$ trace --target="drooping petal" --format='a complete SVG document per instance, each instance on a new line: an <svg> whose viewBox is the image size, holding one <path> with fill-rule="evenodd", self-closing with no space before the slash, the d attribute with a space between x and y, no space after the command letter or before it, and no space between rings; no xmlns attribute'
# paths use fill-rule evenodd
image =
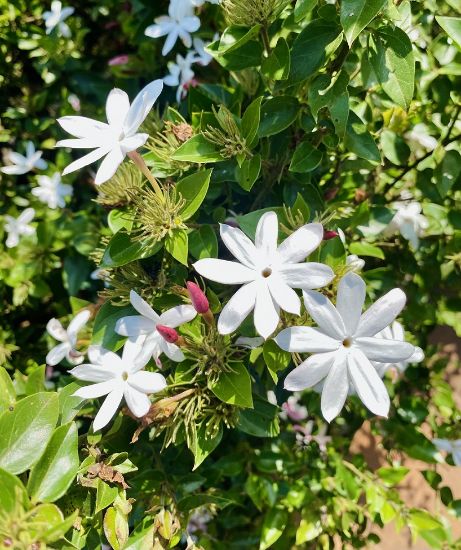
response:
<svg viewBox="0 0 461 550"><path fill-rule="evenodd" d="M310 315L315 321L323 332L335 339L342 340L348 335L342 319L337 310L328 298L319 292L313 291L303 291L304 304Z"/></svg>
<svg viewBox="0 0 461 550"><path fill-rule="evenodd" d="M96 133L107 132L109 131L109 125L86 117L78 116L65 116L57 119L57 121L65 131L74 136L80 138L94 138Z"/></svg>
<svg viewBox="0 0 461 550"><path fill-rule="evenodd" d="M279 322L279 306L274 301L271 296L267 283L264 280L257 283L255 307L254 312L254 322L256 330L260 335L267 339L276 329Z"/></svg>
<svg viewBox="0 0 461 550"><path fill-rule="evenodd" d="M211 258L207 258L198 261L193 264L194 269L202 276L213 281L224 284L243 284L254 280L256 276L255 271L246 266L236 262Z"/></svg>
<svg viewBox="0 0 461 550"><path fill-rule="evenodd" d="M183 353L179 347L175 344L166 342L162 337L159 343L159 348L167 357L176 362L180 362L184 361L185 357Z"/></svg>
<svg viewBox="0 0 461 550"><path fill-rule="evenodd" d="M46 357L46 364L51 366L55 366L63 360L71 347L69 342L65 342L56 346L49 351Z"/></svg>
<svg viewBox="0 0 461 550"><path fill-rule="evenodd" d="M114 87L109 93L106 100L106 114L107 120L110 125L121 129L123 125L126 116L130 107L130 104L128 96L125 91Z"/></svg>
<svg viewBox="0 0 461 550"><path fill-rule="evenodd" d="M126 116L124 124L125 136L131 136L136 133L139 127L145 119L157 99L162 91L163 87L163 82L160 78L151 82L140 91L135 98Z"/></svg>
<svg viewBox="0 0 461 550"><path fill-rule="evenodd" d="M220 235L225 245L235 258L241 263L254 270L255 266L256 248L252 241L239 229L226 224L220 224Z"/></svg>
<svg viewBox="0 0 461 550"><path fill-rule="evenodd" d="M283 329L275 338L277 345L285 351L305 353L303 352L318 353L322 353L337 350L341 345L341 341L333 338L325 334L318 329L310 327L298 326Z"/></svg>
<svg viewBox="0 0 461 550"><path fill-rule="evenodd" d="M66 175L73 172L78 170L85 166L97 161L109 152L110 148L107 146L101 147L81 157L67 166L63 171L62 175Z"/></svg>
<svg viewBox="0 0 461 550"><path fill-rule="evenodd" d="M323 226L318 223L311 223L303 226L297 230L281 243L277 250L278 255L283 262L297 263L303 260L313 251L319 246L323 239Z"/></svg>
<svg viewBox="0 0 461 550"><path fill-rule="evenodd" d="M362 315L355 336L373 336L392 323L402 310L406 301L405 293L401 289L395 288L380 298Z"/></svg>
<svg viewBox="0 0 461 550"><path fill-rule="evenodd" d="M114 378L118 373L101 365L95 364L82 364L70 370L69 373L79 380L91 382L102 382L114 379Z"/></svg>
<svg viewBox="0 0 461 550"><path fill-rule="evenodd" d="M284 388L291 391L301 391L307 388L314 386L327 376L333 364L335 357L335 352L329 352L316 354L310 357L289 373L284 382Z"/></svg>
<svg viewBox="0 0 461 550"><path fill-rule="evenodd" d="M147 414L150 409L151 403L149 399L146 394L139 391L132 387L128 384L125 385L124 395L126 403L131 412L137 417L141 417Z"/></svg>
<svg viewBox="0 0 461 550"><path fill-rule="evenodd" d="M387 417L389 412L390 402L389 396L386 388L375 368L361 351L353 349L347 356L347 361L349 374L358 396L369 410L375 414L380 416Z"/></svg>
<svg viewBox="0 0 461 550"><path fill-rule="evenodd" d="M197 313L192 305L179 305L168 310L160 315L159 324L165 325L169 327L175 328L181 325L190 321L196 317Z"/></svg>
<svg viewBox="0 0 461 550"><path fill-rule="evenodd" d="M108 394L97 414L93 422L93 430L97 431L103 428L111 421L112 417L116 414L122 400L123 396L123 386L119 386Z"/></svg>
<svg viewBox="0 0 461 550"><path fill-rule="evenodd" d="M220 334L229 334L236 330L245 319L255 306L257 286L257 282L251 282L241 287L231 298L224 307L218 319L218 330Z"/></svg>
<svg viewBox="0 0 461 550"><path fill-rule="evenodd" d="M296 315L300 315L300 310L301 304L300 299L294 290L284 282L282 278L276 274L273 274L267 278L267 283L269 287L270 293L273 299L278 305L282 309L288 312Z"/></svg>
<svg viewBox="0 0 461 550"><path fill-rule="evenodd" d="M128 378L128 384L137 390L146 394L150 394L162 391L167 385L166 381L164 376L159 373L155 373L146 371L139 371L134 374Z"/></svg>
<svg viewBox="0 0 461 550"><path fill-rule="evenodd" d="M146 335L150 333L155 330L155 322L140 315L130 316L123 317L117 320L115 328L115 331L119 334L123 336L135 337L141 335Z"/></svg>
<svg viewBox="0 0 461 550"><path fill-rule="evenodd" d="M255 237L255 247L260 252L261 256L269 258L274 257L277 248L278 234L278 221L277 214L271 211L263 214L259 220L257 225Z"/></svg>
<svg viewBox="0 0 461 550"><path fill-rule="evenodd" d="M341 316L345 326L348 335L354 335L361 317L363 305L365 300L366 292L366 287L365 283L361 277L353 272L350 272L342 277L338 285L336 308L338 312Z"/></svg>
<svg viewBox="0 0 461 550"><path fill-rule="evenodd" d="M152 320L156 323L159 323L160 318L150 305L138 294L134 290L130 290L130 302L133 307L142 315L147 318Z"/></svg>
<svg viewBox="0 0 461 550"><path fill-rule="evenodd" d="M69 338L73 345L75 345L77 338L78 333L88 321L91 315L91 313L88 309L84 309L77 314L72 320L69 325L67 331Z"/></svg>
<svg viewBox="0 0 461 550"><path fill-rule="evenodd" d="M415 348L413 345L406 342L373 337L361 337L353 339L356 345L366 356L369 360L373 361L394 363L407 360L413 355Z"/></svg>
<svg viewBox="0 0 461 550"><path fill-rule="evenodd" d="M123 161L125 157L125 153L124 153L119 145L115 145L110 151L103 160L97 171L95 179L95 184L100 185L108 180L113 177L119 166Z"/></svg>
<svg viewBox="0 0 461 550"><path fill-rule="evenodd" d="M310 290L324 287L329 284L334 277L334 272L330 267L324 264L313 262L307 262L309 263L291 264L286 264L281 266L278 271L288 285L293 288L299 288L305 290Z"/></svg>
<svg viewBox="0 0 461 550"><path fill-rule="evenodd" d="M120 382L116 378L107 379L107 377L104 381L97 383L81 387L73 394L74 396L89 399L97 398L108 394L118 387ZM81 367L76 367L73 371Z"/></svg>
<svg viewBox="0 0 461 550"><path fill-rule="evenodd" d="M345 353L337 352L332 366L323 386L321 398L321 407L322 413L325 419L330 423L340 413L343 407L349 391L349 384L346 357Z"/></svg>
<svg viewBox="0 0 461 550"><path fill-rule="evenodd" d="M55 318L53 318L48 321L46 328L47 332L55 339L61 342L67 341L68 337L67 332L63 327L60 321Z"/></svg>

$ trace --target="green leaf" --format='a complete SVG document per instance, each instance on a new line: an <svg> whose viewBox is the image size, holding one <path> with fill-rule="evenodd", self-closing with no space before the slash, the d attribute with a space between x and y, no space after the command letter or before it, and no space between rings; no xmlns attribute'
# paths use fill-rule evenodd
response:
<svg viewBox="0 0 461 550"><path fill-rule="evenodd" d="M391 486L399 484L403 480L410 470L408 468L401 466L397 466L393 467L385 467L379 468L376 472L383 481L387 484Z"/></svg>
<svg viewBox="0 0 461 550"><path fill-rule="evenodd" d="M96 316L93 327L92 344L95 345L99 345L111 351L115 351L121 347L126 338L117 334L115 331L115 326L118 319L122 317L136 314L135 310L130 306L126 306L122 307L113 305L108 299L99 310Z"/></svg>
<svg viewBox="0 0 461 550"><path fill-rule="evenodd" d="M255 146L258 140L258 132L260 121L260 115L261 105L263 97L262 96L257 98L249 105L244 114L241 121L241 132L247 145L250 149Z"/></svg>
<svg viewBox="0 0 461 550"><path fill-rule="evenodd" d="M2 436L0 440L0 467L14 474L23 473L39 460L51 437L58 418L59 411L57 394L52 392L40 392L27 397L17 402L13 410L6 410L0 416L0 432Z"/></svg>
<svg viewBox="0 0 461 550"><path fill-rule="evenodd" d="M215 231L210 225L202 225L200 228L193 231L189 234L189 251L192 256L198 260L205 258L216 258L218 254L218 243Z"/></svg>
<svg viewBox="0 0 461 550"><path fill-rule="evenodd" d="M74 381L64 387L58 391L59 407L59 424L66 424L74 419L85 402L84 398L72 396L85 383L78 381Z"/></svg>
<svg viewBox="0 0 461 550"><path fill-rule="evenodd" d="M322 243L318 253L318 262L324 263L328 265L334 269L342 265L345 265L346 259L346 254L343 242L341 240L339 237L336 237L325 241Z"/></svg>
<svg viewBox="0 0 461 550"><path fill-rule="evenodd" d="M318 516L313 511L307 510L303 510L303 515L300 522L299 526L296 532L296 544L300 546L305 544L305 543L315 539L322 533L322 524Z"/></svg>
<svg viewBox="0 0 461 550"><path fill-rule="evenodd" d="M180 213L181 218L185 220L189 219L198 209L202 203L207 193L211 176L212 170L208 169L191 174L177 182L176 187L182 197L186 202Z"/></svg>
<svg viewBox="0 0 461 550"><path fill-rule="evenodd" d="M96 501L94 514L96 514L101 511L108 507L113 503L116 498L118 494L118 486L111 486L107 483L100 479L97 479L97 484Z"/></svg>
<svg viewBox="0 0 461 550"><path fill-rule="evenodd" d="M377 77L385 93L396 103L404 109L408 110L414 93L415 67L415 61L411 42L406 33L397 27L384 26L379 28L375 36L375 44L370 49L370 62Z"/></svg>
<svg viewBox="0 0 461 550"><path fill-rule="evenodd" d="M276 344L274 340L269 340L264 343L263 350L263 355L265 363L275 383L277 383L278 377L276 373L280 370L286 369L290 363L291 359L291 354L283 350Z"/></svg>
<svg viewBox="0 0 461 550"><path fill-rule="evenodd" d="M125 543L128 539L129 533L129 529L126 515L121 512L117 507L110 507L105 514L103 522L104 533L113 550L120 550L124 547Z"/></svg>
<svg viewBox="0 0 461 550"><path fill-rule="evenodd" d="M175 151L171 157L174 160L186 162L203 163L216 162L224 160L217 148L216 145L207 140L202 134L197 134L184 143Z"/></svg>
<svg viewBox="0 0 461 550"><path fill-rule="evenodd" d="M434 176L437 188L441 197L445 199L449 193L461 174L461 156L459 152L455 150L451 150L446 152L442 160L434 171Z"/></svg>
<svg viewBox="0 0 461 550"><path fill-rule="evenodd" d="M13 406L15 402L16 398L16 393L12 382L10 377L8 373L4 367L0 367L0 413Z"/></svg>
<svg viewBox="0 0 461 550"><path fill-rule="evenodd" d="M25 387L25 391L26 395L31 395L37 393L41 391L45 391L45 373L46 365L40 365L42 366L35 367L30 373L27 378L27 381Z"/></svg>
<svg viewBox="0 0 461 550"><path fill-rule="evenodd" d="M191 450L194 456L194 463L193 470L196 470L202 463L214 450L219 444L222 438L223 432L222 425L220 425L218 433L212 437L208 436L205 423L202 423L196 433Z"/></svg>
<svg viewBox="0 0 461 550"><path fill-rule="evenodd" d="M165 242L165 250L172 255L175 259L181 263L186 266L188 265L188 235L185 229L175 229L166 237Z"/></svg>
<svg viewBox="0 0 461 550"><path fill-rule="evenodd" d="M310 210L309 206L304 199L302 195L298 193L295 201L291 209L292 213L296 215L302 214L303 220L307 223L310 219Z"/></svg>
<svg viewBox="0 0 461 550"><path fill-rule="evenodd" d="M19 504L26 508L28 505L29 501L26 489L22 483L17 477L5 470L0 469L0 484L1 490L0 505L2 510L7 513L14 511L19 499Z"/></svg>
<svg viewBox="0 0 461 550"><path fill-rule="evenodd" d="M461 17L454 17L436 16L435 18L437 22L461 50Z"/></svg>
<svg viewBox="0 0 461 550"><path fill-rule="evenodd" d="M216 42L207 47L208 50L219 64L229 71L235 71L244 69L250 67L260 66L263 52L263 47L260 41L252 40L247 42L237 49L222 54L215 50L215 46Z"/></svg>
<svg viewBox="0 0 461 550"><path fill-rule="evenodd" d="M241 411L239 416L238 427L240 430L250 435L258 437L275 437L279 434L280 430L278 414L280 409L259 396L255 394L254 405L254 409L246 409Z"/></svg>
<svg viewBox="0 0 461 550"><path fill-rule="evenodd" d="M258 178L261 168L261 155L257 154L249 159L245 159L240 167L238 166L236 167L235 172L236 179L240 186L246 191L250 191L254 184Z"/></svg>
<svg viewBox="0 0 461 550"><path fill-rule="evenodd" d="M291 64L289 80L289 85L306 79L316 72L323 64L326 58L328 45L335 41L341 31L340 27L333 22L327 21L323 19L316 19L307 25L294 41L291 51Z"/></svg>
<svg viewBox="0 0 461 550"><path fill-rule="evenodd" d="M238 49L254 38L258 36L261 26L258 24L249 29L242 26L232 25L226 28L218 40L208 45L207 50L214 56L218 57L224 54L229 53Z"/></svg>
<svg viewBox="0 0 461 550"><path fill-rule="evenodd" d="M263 523L260 543L259 550L265 550L271 546L279 539L283 532L287 523L288 517L288 511L274 508L267 512Z"/></svg>
<svg viewBox="0 0 461 550"><path fill-rule="evenodd" d="M153 544L153 538L155 530L156 530L155 525L152 524L141 530L138 530L138 526L130 536L127 541L122 550L152 550Z"/></svg>
<svg viewBox="0 0 461 550"><path fill-rule="evenodd" d="M114 234L123 229L130 233L133 225L133 217L129 215L125 210L114 209L109 212L107 221L110 228L113 234Z"/></svg>
<svg viewBox="0 0 461 550"><path fill-rule="evenodd" d="M228 372L224 371L220 373L219 378L213 382L209 382L209 388L221 401L242 407L253 407L253 402L251 392L251 381L250 376L244 364L240 362L234 362L229 366L233 369Z"/></svg>
<svg viewBox="0 0 461 550"><path fill-rule="evenodd" d="M102 268L111 268L125 265L136 260L147 258L153 255L160 250L162 246L162 242L147 245L140 241L132 241L130 235L123 231L119 231L110 240L105 250L100 266Z"/></svg>
<svg viewBox="0 0 461 550"><path fill-rule="evenodd" d="M387 3L387 0L343 0L341 4L340 19L349 47L368 24L374 19Z"/></svg>
<svg viewBox="0 0 461 550"><path fill-rule="evenodd" d="M33 500L43 502L53 502L63 496L76 476L79 465L78 444L78 433L75 421L56 428L40 460L32 467L27 487L29 494Z"/></svg>
<svg viewBox="0 0 461 550"><path fill-rule="evenodd" d="M297 0L294 11L295 22L299 22L307 16L314 8L317 4L319 0Z"/></svg>
<svg viewBox="0 0 461 550"><path fill-rule="evenodd" d="M277 134L281 132L292 124L298 115L299 105L296 98L289 96L277 96L265 102L261 109L261 119L259 129L259 137L265 137Z"/></svg>
<svg viewBox="0 0 461 550"><path fill-rule="evenodd" d="M385 259L384 253L381 248L370 244L366 242L353 242L349 247L349 252L356 255L361 256L368 256L377 258L381 259Z"/></svg>
<svg viewBox="0 0 461 550"><path fill-rule="evenodd" d="M313 171L321 163L323 155L322 152L317 149L308 141L304 141L297 147L293 155L289 168L290 172L305 173Z"/></svg>
<svg viewBox="0 0 461 550"><path fill-rule="evenodd" d="M261 72L268 78L272 80L285 80L288 78L290 71L290 50L287 41L282 36L278 41L275 47L267 58L263 62L261 68Z"/></svg>
<svg viewBox="0 0 461 550"><path fill-rule="evenodd" d="M220 508L224 508L229 505L234 503L233 501L222 497L212 495L202 494L196 494L187 496L180 500L177 505L179 511L186 512L200 507L208 504L212 504Z"/></svg>
<svg viewBox="0 0 461 550"><path fill-rule="evenodd" d="M358 156L374 164L379 164L381 161L381 157L380 152L371 134L367 131L366 127L359 117L352 111L350 110L346 134L344 142L347 149Z"/></svg>

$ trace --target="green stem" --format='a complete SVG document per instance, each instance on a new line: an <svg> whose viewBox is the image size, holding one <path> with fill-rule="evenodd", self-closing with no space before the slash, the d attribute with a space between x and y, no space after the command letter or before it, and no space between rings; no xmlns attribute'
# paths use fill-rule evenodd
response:
<svg viewBox="0 0 461 550"><path fill-rule="evenodd" d="M148 168L143 159L141 155L137 151L133 151L129 153L128 152L128 156L142 172L151 184L155 192L159 197L164 202L164 195L162 190L159 184Z"/></svg>

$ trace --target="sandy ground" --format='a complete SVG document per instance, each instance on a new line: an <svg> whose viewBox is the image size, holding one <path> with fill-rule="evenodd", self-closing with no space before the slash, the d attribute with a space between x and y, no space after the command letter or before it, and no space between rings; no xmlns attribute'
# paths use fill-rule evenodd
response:
<svg viewBox="0 0 461 550"><path fill-rule="evenodd" d="M427 469L427 464L405 457L401 465L411 469L398 489L403 500L411 507L420 507L433 512L437 510L443 512L443 505L435 499L433 491L429 488L421 473L422 470ZM461 371L460 367L461 347L461 341L450 328L440 327L434 331L431 339L432 343L442 344L444 352L450 356L450 365L447 371L447 380L453 388L454 396L458 406L461 407ZM350 449L352 453L361 453L365 456L370 468L375 469L386 464L385 453L378 440L371 432L369 423L367 421L356 434L351 444ZM381 543L371 548L379 550L426 550L430 548L422 539L412 543L409 530L405 528L397 534L394 523L389 523L379 534ZM447 465L441 465L436 468L443 479L443 484L450 487L456 500L461 498L461 469ZM450 518L454 540L461 537L461 522L455 518Z"/></svg>

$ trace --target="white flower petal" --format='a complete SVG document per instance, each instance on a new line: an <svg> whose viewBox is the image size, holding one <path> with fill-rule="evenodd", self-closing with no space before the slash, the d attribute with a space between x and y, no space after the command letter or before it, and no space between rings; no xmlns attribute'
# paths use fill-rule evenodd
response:
<svg viewBox="0 0 461 550"><path fill-rule="evenodd" d="M264 338L260 337L238 337L234 344L236 346L240 346L249 349L255 349L262 346L265 342Z"/></svg>
<svg viewBox="0 0 461 550"><path fill-rule="evenodd" d="M9 165L1 168L0 170L4 173L8 175L21 175L26 173L30 171L28 167L25 166Z"/></svg>
<svg viewBox="0 0 461 550"><path fill-rule="evenodd" d="M243 284L254 280L256 276L255 271L237 262L230 261L211 258L207 258L198 261L193 264L194 269L201 275L213 281L223 284Z"/></svg>
<svg viewBox="0 0 461 550"><path fill-rule="evenodd" d="M123 161L125 157L125 153L122 150L119 145L114 146L103 160L97 171L95 179L95 184L100 185L108 180L113 177L117 170L119 166Z"/></svg>
<svg viewBox="0 0 461 550"><path fill-rule="evenodd" d="M103 362L103 356L109 351L98 345L91 345L88 349L87 354L89 359L92 364L101 365Z"/></svg>
<svg viewBox="0 0 461 550"><path fill-rule="evenodd" d="M167 385L166 381L164 376L160 374L146 371L139 371L132 375L128 379L128 384L137 390L144 393L149 394L156 393L162 391Z"/></svg>
<svg viewBox="0 0 461 550"><path fill-rule="evenodd" d="M321 293L314 291L303 291L304 304L311 317L313 318L323 332L335 339L342 341L348 335L342 319L338 312L329 299Z"/></svg>
<svg viewBox="0 0 461 550"><path fill-rule="evenodd" d="M196 317L197 313L192 305L179 305L168 310L160 315L159 324L174 328L179 326L190 321Z"/></svg>
<svg viewBox="0 0 461 550"><path fill-rule="evenodd" d="M93 430L97 431L103 428L111 421L112 417L116 414L121 402L123 395L123 387L119 386L110 393L108 395L104 401L95 418L93 422Z"/></svg>
<svg viewBox="0 0 461 550"><path fill-rule="evenodd" d="M134 336L127 339L124 345L121 360L127 372L135 372L143 368L148 362L151 355L150 350L145 348L144 344L146 340L146 335L137 335L139 336Z"/></svg>
<svg viewBox="0 0 461 550"><path fill-rule="evenodd" d="M131 412L138 418L143 416L147 414L150 408L151 404L149 399L146 394L139 391L131 387L127 384L124 391L124 395L126 403Z"/></svg>
<svg viewBox="0 0 461 550"><path fill-rule="evenodd" d="M128 96L122 89L114 88L109 93L106 100L106 114L107 120L110 125L121 129L130 107L130 104Z"/></svg>
<svg viewBox="0 0 461 550"><path fill-rule="evenodd" d="M267 284L265 280L259 282L257 287L254 314L254 322L257 333L267 339L276 329L279 322L279 306L273 301Z"/></svg>
<svg viewBox="0 0 461 550"><path fill-rule="evenodd" d="M47 332L55 339L61 342L67 341L68 337L67 332L63 327L60 321L55 318L53 318L48 321L46 328Z"/></svg>
<svg viewBox="0 0 461 550"><path fill-rule="evenodd" d="M61 362L66 356L71 347L69 342L65 342L56 346L49 351L46 357L46 365L54 366Z"/></svg>
<svg viewBox="0 0 461 550"><path fill-rule="evenodd" d="M184 17L181 22L182 27L189 33L193 33L197 31L200 27L200 23L201 23L199 18L195 16L187 16L189 17ZM189 45L186 44L187 48L191 46L191 43L187 44Z"/></svg>
<svg viewBox="0 0 461 550"><path fill-rule="evenodd" d="M230 334L238 328L255 306L257 286L257 282L251 282L241 287L231 298L224 307L218 319L218 332L221 334Z"/></svg>
<svg viewBox="0 0 461 550"><path fill-rule="evenodd" d="M69 373L79 380L91 382L102 382L114 379L119 373L115 371L102 366L103 365L87 364L83 364L70 370Z"/></svg>
<svg viewBox="0 0 461 550"><path fill-rule="evenodd" d="M301 304L300 299L294 290L283 281L284 280L275 273L266 279L269 287L270 293L273 299L278 305L282 309L288 312L297 315L301 314L300 313Z"/></svg>
<svg viewBox="0 0 461 550"><path fill-rule="evenodd" d="M74 346L77 339L78 332L82 329L89 319L91 315L91 313L88 309L84 309L77 314L72 320L69 325L67 331L69 338Z"/></svg>
<svg viewBox="0 0 461 550"><path fill-rule="evenodd" d="M278 219L275 212L270 211L262 215L257 225L255 237L255 246L262 256L268 257L274 257L277 248L278 234Z"/></svg>
<svg viewBox="0 0 461 550"><path fill-rule="evenodd" d="M409 359L413 354L416 348L411 344L405 342L374 337L360 337L353 339L356 345L367 357L371 361L385 362L393 363Z"/></svg>
<svg viewBox="0 0 461 550"><path fill-rule="evenodd" d="M432 443L440 450L452 453L453 447L452 442L448 440L444 439L438 439L436 438L432 440Z"/></svg>
<svg viewBox="0 0 461 550"><path fill-rule="evenodd" d="M125 154L129 152L134 151L145 144L149 137L149 135L145 133L138 133L130 137L124 138L120 143L121 150Z"/></svg>
<svg viewBox="0 0 461 550"><path fill-rule="evenodd" d="M163 47L162 50L162 55L165 56L172 50L179 36L179 28L175 26L168 34Z"/></svg>
<svg viewBox="0 0 461 550"><path fill-rule="evenodd" d="M362 315L355 336L373 336L392 323L402 310L406 301L406 297L404 293L401 289L395 288L380 298Z"/></svg>
<svg viewBox="0 0 461 550"><path fill-rule="evenodd" d="M220 235L225 245L235 258L241 263L249 268L254 269L255 267L256 250L255 246L247 236L240 229L224 224L220 224Z"/></svg>
<svg viewBox="0 0 461 550"><path fill-rule="evenodd" d="M126 136L130 136L137 132L138 128L143 122L162 91L163 87L163 82L160 78L147 85L137 94L126 116L124 123L124 129Z"/></svg>
<svg viewBox="0 0 461 550"><path fill-rule="evenodd" d="M145 317L152 320L156 323L158 323L160 318L150 305L138 294L134 290L130 290L130 302L136 311Z"/></svg>
<svg viewBox="0 0 461 550"><path fill-rule="evenodd" d="M96 133L109 132L109 125L86 117L78 116L65 116L57 119L57 121L65 131L74 136L80 138L94 138Z"/></svg>
<svg viewBox="0 0 461 550"><path fill-rule="evenodd" d="M155 322L140 315L134 316L128 316L121 318L117 320L115 328L115 332L123 336L136 337L140 335L145 335L151 333L155 328Z"/></svg>
<svg viewBox="0 0 461 550"><path fill-rule="evenodd" d="M118 387L120 384L119 380L114 378L108 379L106 378L104 381L90 385L79 388L73 395L79 397L87 399L91 399L100 397L108 394ZM81 367L77 367L71 370L76 370Z"/></svg>
<svg viewBox="0 0 461 550"><path fill-rule="evenodd" d="M324 264L313 262L307 262L309 263L293 264L286 264L281 266L278 271L285 280L288 285L294 288L299 288L305 290L310 290L324 287L330 283L334 277L334 272L330 267Z"/></svg>
<svg viewBox="0 0 461 550"><path fill-rule="evenodd" d="M32 221L35 215L35 210L32 208L27 208L19 215L18 220L21 224L27 224Z"/></svg>
<svg viewBox="0 0 461 550"><path fill-rule="evenodd" d="M303 260L320 245L323 239L323 226L318 223L311 223L303 226L297 230L281 243L277 250L278 255L283 262L288 262L295 263Z"/></svg>
<svg viewBox="0 0 461 550"><path fill-rule="evenodd" d="M424 352L420 347L416 346L415 345L415 350L411 357L408 360L409 363L418 363L424 360L425 356Z"/></svg>
<svg viewBox="0 0 461 550"><path fill-rule="evenodd" d="M301 326L297 326L284 329L274 338L279 347L286 351L305 353L303 352L322 353L337 350L341 347L341 341L334 339L315 328Z"/></svg>
<svg viewBox="0 0 461 550"><path fill-rule="evenodd" d="M178 346L174 344L166 342L162 337L159 343L160 351L164 353L167 357L176 362L182 362L185 358L184 354Z"/></svg>
<svg viewBox="0 0 461 550"><path fill-rule="evenodd" d="M284 384L284 388L291 391L301 391L317 384L327 376L333 364L335 357L335 352L331 352L327 353L321 353L313 355L303 362L286 376Z"/></svg>
<svg viewBox="0 0 461 550"><path fill-rule="evenodd" d="M389 412L390 402L389 396L386 388L375 368L360 350L352 350L348 355L347 361L349 373L354 386L359 397L368 409L373 413L380 416L387 417Z"/></svg>
<svg viewBox="0 0 461 550"><path fill-rule="evenodd" d="M346 353L337 352L329 373L325 380L322 391L321 400L321 407L322 413L325 419L330 423L340 413L343 407L349 391L349 384L346 359Z"/></svg>
<svg viewBox="0 0 461 550"><path fill-rule="evenodd" d="M353 335L357 329L361 316L366 294L366 285L362 278L353 272L350 272L342 277L338 285L336 308L338 312L341 316L345 326L348 335Z"/></svg>
<svg viewBox="0 0 461 550"><path fill-rule="evenodd" d="M110 151L110 147L105 146L94 150L78 159L70 164L64 169L62 174L66 175L73 172L78 170L85 166L97 161L105 155Z"/></svg>

